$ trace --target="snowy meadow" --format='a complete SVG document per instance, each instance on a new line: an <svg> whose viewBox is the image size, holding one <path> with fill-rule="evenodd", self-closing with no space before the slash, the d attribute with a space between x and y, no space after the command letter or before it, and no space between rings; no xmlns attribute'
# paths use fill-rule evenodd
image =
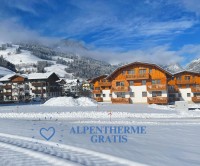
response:
<svg viewBox="0 0 200 166"><path fill-rule="evenodd" d="M5 156L5 154L0 154L3 165L59 165L127 165L150 165L157 166L180 165L200 165L200 144L199 140L200 132L200 109L199 105L189 105L190 109L187 113L176 111L173 105L164 106L140 104L122 105L116 105L108 103L100 104L86 98L74 99L71 98L67 99L62 98L58 99L52 99L44 104L22 105L8 105L0 107L0 147L11 155ZM145 133L139 133L135 132L141 127L145 127ZM134 128L134 132L130 134L123 129ZM125 134L127 141L119 141ZM72 128L76 129L76 133L72 133ZM120 130L116 134L115 128ZM45 137L51 138L47 141ZM105 127L108 128L106 133ZM82 132L85 128L85 133Z"/></svg>

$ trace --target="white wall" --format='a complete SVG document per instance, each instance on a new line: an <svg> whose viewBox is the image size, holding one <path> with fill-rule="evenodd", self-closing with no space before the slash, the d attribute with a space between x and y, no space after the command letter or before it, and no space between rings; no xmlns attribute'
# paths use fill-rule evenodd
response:
<svg viewBox="0 0 200 166"><path fill-rule="evenodd" d="M130 90L132 93L133 91L135 96L133 97L131 97L131 102L134 103L147 103L147 98L148 96L149 98L150 97L147 91L146 85L143 85L139 86L130 86ZM147 92L147 96L147 97L145 97L142 97L142 92Z"/></svg>
<svg viewBox="0 0 200 166"><path fill-rule="evenodd" d="M110 90L102 90L102 93L103 101L107 102L111 101L111 97L109 96L110 94ZM105 97L103 97L103 94L105 94Z"/></svg>
<svg viewBox="0 0 200 166"><path fill-rule="evenodd" d="M185 88L183 89L179 88L179 90L181 94L182 98L181 96L181 100L188 101L192 101L193 93L191 92L191 88ZM189 97L187 97L187 93L190 93L192 95Z"/></svg>

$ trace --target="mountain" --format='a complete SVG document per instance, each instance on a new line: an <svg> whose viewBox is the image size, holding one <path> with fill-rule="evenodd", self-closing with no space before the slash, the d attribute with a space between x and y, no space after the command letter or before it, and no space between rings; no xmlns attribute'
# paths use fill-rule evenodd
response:
<svg viewBox="0 0 200 166"><path fill-rule="evenodd" d="M14 64L18 72L22 73L41 72L53 71L61 77L72 78L81 78L86 79L98 76L106 73L108 74L112 72L118 66L114 66L106 62L98 60L93 59L87 56L87 51L88 51L86 47L80 43L76 43L75 41L70 41L62 40L62 41L49 45L45 45L33 42L20 43L10 44L0 51L0 55L6 60Z"/></svg>
<svg viewBox="0 0 200 166"><path fill-rule="evenodd" d="M186 70L198 72L200 73L200 58L196 59L192 61L186 65Z"/></svg>
<svg viewBox="0 0 200 166"><path fill-rule="evenodd" d="M173 63L175 64L171 64L164 66L160 66L169 72L173 74L174 73L184 70L178 63Z"/></svg>

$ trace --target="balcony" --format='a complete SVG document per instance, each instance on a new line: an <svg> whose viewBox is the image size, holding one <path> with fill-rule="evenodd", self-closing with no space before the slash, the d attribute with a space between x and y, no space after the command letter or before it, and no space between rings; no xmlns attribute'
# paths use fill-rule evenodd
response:
<svg viewBox="0 0 200 166"><path fill-rule="evenodd" d="M102 92L102 90L93 90L93 94L101 94Z"/></svg>
<svg viewBox="0 0 200 166"><path fill-rule="evenodd" d="M12 92L4 92L3 94L6 96L12 96Z"/></svg>
<svg viewBox="0 0 200 166"><path fill-rule="evenodd" d="M103 102L103 98L101 97L95 97L94 100L96 100L98 102Z"/></svg>
<svg viewBox="0 0 200 166"><path fill-rule="evenodd" d="M149 77L149 74L139 74L135 75L131 74L126 74L128 75L125 75L127 80L132 80L145 79L149 79L150 75Z"/></svg>
<svg viewBox="0 0 200 166"><path fill-rule="evenodd" d="M156 84L152 85L148 85L147 87L147 91L158 91L167 90L167 88L166 84Z"/></svg>
<svg viewBox="0 0 200 166"><path fill-rule="evenodd" d="M113 98L111 99L112 103L117 104L129 104L130 102L130 98Z"/></svg>
<svg viewBox="0 0 200 166"><path fill-rule="evenodd" d="M12 89L12 85L4 85L4 87L3 85L4 89Z"/></svg>
<svg viewBox="0 0 200 166"><path fill-rule="evenodd" d="M195 79L191 79L189 80L176 80L176 84L195 84L196 80L195 82Z"/></svg>
<svg viewBox="0 0 200 166"><path fill-rule="evenodd" d="M191 87L191 91L194 93L200 93L200 87Z"/></svg>
<svg viewBox="0 0 200 166"><path fill-rule="evenodd" d="M128 92L129 90L129 88L124 86L118 86L116 87L112 87L112 92Z"/></svg>
<svg viewBox="0 0 200 166"><path fill-rule="evenodd" d="M37 87L41 87L46 86L46 83L38 82L34 82L33 81L32 86Z"/></svg>
<svg viewBox="0 0 200 166"><path fill-rule="evenodd" d="M99 86L111 86L111 82L99 82Z"/></svg>
<svg viewBox="0 0 200 166"><path fill-rule="evenodd" d="M148 103L151 104L167 104L168 102L168 98L166 97L148 97Z"/></svg>
<svg viewBox="0 0 200 166"><path fill-rule="evenodd" d="M41 90L32 90L32 93L39 94L45 93L46 92L44 88L43 90L39 89Z"/></svg>
<svg viewBox="0 0 200 166"><path fill-rule="evenodd" d="M192 101L196 103L200 103L200 96L195 96L197 97L192 97Z"/></svg>

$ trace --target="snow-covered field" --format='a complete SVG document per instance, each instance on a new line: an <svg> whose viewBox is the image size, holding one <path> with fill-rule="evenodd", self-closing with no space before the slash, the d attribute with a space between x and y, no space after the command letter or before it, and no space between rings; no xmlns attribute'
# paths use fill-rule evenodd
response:
<svg viewBox="0 0 200 166"><path fill-rule="evenodd" d="M60 97L59 100L53 99L48 101L50 104L3 106L0 107L0 153L1 165L57 165L110 165L114 166L121 165L128 165L133 166L141 165L164 166L175 166L179 165L184 166L196 166L200 165L200 109L200 105L190 105L190 110L186 113L182 113L175 110L173 106L164 106L137 104L128 105L98 104L85 98L79 99L81 101L75 101L76 104L72 106L63 105L61 103L66 103L66 99ZM146 126L146 134L128 134L126 143L114 142L111 139L111 142L98 143L92 142L90 133L82 134L70 134L71 128L78 126L81 128L95 126L101 127L104 126L118 127L123 126ZM49 129L51 127L55 128L55 133L49 141L45 140L40 133L41 128ZM86 103L82 107L81 103Z"/></svg>

